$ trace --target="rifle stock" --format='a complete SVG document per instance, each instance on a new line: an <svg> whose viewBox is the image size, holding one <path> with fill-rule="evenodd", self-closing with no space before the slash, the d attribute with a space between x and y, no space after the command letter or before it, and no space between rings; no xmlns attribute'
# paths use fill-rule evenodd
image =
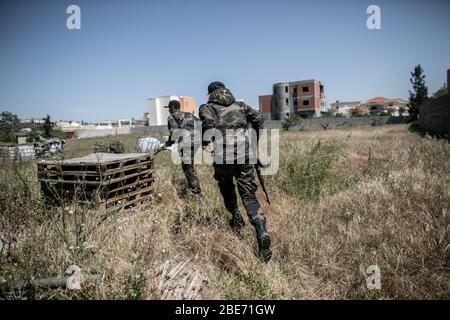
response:
<svg viewBox="0 0 450 320"><path fill-rule="evenodd" d="M265 182L261 172L261 168L264 168L264 166L259 159L257 159L257 163L255 164L255 168L257 173L258 179L265 195L267 203L270 205L270 201L267 190L266 189Z"/></svg>

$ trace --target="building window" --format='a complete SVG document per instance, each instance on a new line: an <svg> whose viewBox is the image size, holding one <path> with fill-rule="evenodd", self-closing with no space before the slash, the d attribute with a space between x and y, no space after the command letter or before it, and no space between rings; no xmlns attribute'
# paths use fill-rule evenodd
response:
<svg viewBox="0 0 450 320"><path fill-rule="evenodd" d="M303 100L303 106L309 106L309 100Z"/></svg>
<svg viewBox="0 0 450 320"><path fill-rule="evenodd" d="M293 93L296 94L297 92L297 87L294 87L293 89Z"/></svg>
<svg viewBox="0 0 450 320"><path fill-rule="evenodd" d="M288 103L289 105L289 99L287 98L285 100L287 105Z"/></svg>
<svg viewBox="0 0 450 320"><path fill-rule="evenodd" d="M285 92L288 93L288 86L285 87Z"/></svg>
<svg viewBox="0 0 450 320"><path fill-rule="evenodd" d="M309 92L309 87L307 86L303 86L302 88L302 92Z"/></svg>
<svg viewBox="0 0 450 320"><path fill-rule="evenodd" d="M294 100L293 104L295 105L293 106L297 106L297 100Z"/></svg>

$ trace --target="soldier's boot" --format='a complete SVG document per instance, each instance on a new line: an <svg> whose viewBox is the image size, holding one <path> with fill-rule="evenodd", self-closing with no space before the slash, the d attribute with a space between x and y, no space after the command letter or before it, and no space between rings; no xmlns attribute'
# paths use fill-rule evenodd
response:
<svg viewBox="0 0 450 320"><path fill-rule="evenodd" d="M193 166L184 164L182 166L189 188L192 194L196 200L201 200L203 197L202 191L200 185L197 175Z"/></svg>
<svg viewBox="0 0 450 320"><path fill-rule="evenodd" d="M272 253L271 246L272 242L271 237L266 228L266 222L265 220L261 220L254 225L258 242L259 255L263 262L267 262L271 259Z"/></svg>
<svg viewBox="0 0 450 320"><path fill-rule="evenodd" d="M243 218L239 210L236 210L234 213L232 218L229 222L230 225L233 230L234 231L238 233L239 233L241 229L245 226L245 223Z"/></svg>
<svg viewBox="0 0 450 320"><path fill-rule="evenodd" d="M198 193L193 193L193 196L196 201L202 201L204 198L203 193L201 191Z"/></svg>

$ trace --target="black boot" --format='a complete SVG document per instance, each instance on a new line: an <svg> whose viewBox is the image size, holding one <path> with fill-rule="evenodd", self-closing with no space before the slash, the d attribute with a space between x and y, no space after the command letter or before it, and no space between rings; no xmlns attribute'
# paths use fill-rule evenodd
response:
<svg viewBox="0 0 450 320"><path fill-rule="evenodd" d="M194 192L192 193L195 200L197 201L201 201L204 199L203 192L202 194L201 190L198 192Z"/></svg>
<svg viewBox="0 0 450 320"><path fill-rule="evenodd" d="M245 225L244 219L243 218L239 210L237 210L233 215L232 219L229 222L230 225L235 232L239 232Z"/></svg>
<svg viewBox="0 0 450 320"><path fill-rule="evenodd" d="M272 253L271 246L272 240L271 242L271 237L266 228L266 224L265 220L261 220L263 221L260 221L254 225L256 232L258 243L259 255L263 262L267 262L271 259Z"/></svg>

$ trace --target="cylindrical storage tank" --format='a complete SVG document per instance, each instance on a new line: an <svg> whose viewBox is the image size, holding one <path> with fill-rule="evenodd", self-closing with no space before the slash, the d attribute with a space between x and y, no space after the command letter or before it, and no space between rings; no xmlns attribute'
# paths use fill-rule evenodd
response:
<svg viewBox="0 0 450 320"><path fill-rule="evenodd" d="M139 153L148 153L153 154L160 148L161 144L156 138L146 136L142 136L142 137L137 138L136 147L136 151Z"/></svg>
<svg viewBox="0 0 450 320"><path fill-rule="evenodd" d="M291 112L290 103L289 83L278 83L273 85L273 112L276 119L280 120L284 120L289 116Z"/></svg>

